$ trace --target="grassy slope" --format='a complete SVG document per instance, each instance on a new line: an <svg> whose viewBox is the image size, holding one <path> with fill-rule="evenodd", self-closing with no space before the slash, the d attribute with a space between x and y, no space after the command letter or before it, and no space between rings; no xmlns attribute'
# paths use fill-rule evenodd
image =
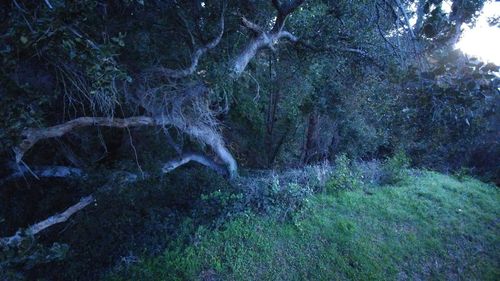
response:
<svg viewBox="0 0 500 281"><path fill-rule="evenodd" d="M170 280L174 279L237 280L420 280L500 280L500 193L496 187L471 180L460 182L450 177L434 173L426 173L404 185L379 187L369 194L362 191L345 192L335 196L321 195L314 197L300 220L288 223L278 223L270 219L250 215L229 222L224 230L214 231L200 230L194 242L190 246L175 245L162 256L145 260L120 275L133 280ZM109 279L122 280L116 276Z"/></svg>

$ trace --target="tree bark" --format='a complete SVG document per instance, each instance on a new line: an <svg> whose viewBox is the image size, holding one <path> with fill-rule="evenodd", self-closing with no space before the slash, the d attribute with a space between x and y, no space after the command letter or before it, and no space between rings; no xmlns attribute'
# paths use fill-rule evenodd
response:
<svg viewBox="0 0 500 281"><path fill-rule="evenodd" d="M281 38L287 39L293 42L297 42L298 38L286 31L279 31L281 32L274 33L264 32L252 39L234 60L232 64L232 72L235 77L237 77L241 75L249 63L259 50L265 47L270 47L268 48L274 49L274 45L276 45Z"/></svg>
<svg viewBox="0 0 500 281"><path fill-rule="evenodd" d="M168 125L172 123L167 119L156 119L144 116L139 116L137 117L132 117L121 119L122 118L99 117L81 117L74 119L62 124L46 128L38 128L40 129L31 128L24 130L21 135L24 139L14 150L17 164L21 161L25 153L40 140L49 138L60 137L73 130L78 128L90 126L96 126L111 127L124 128L138 126L145 126Z"/></svg>

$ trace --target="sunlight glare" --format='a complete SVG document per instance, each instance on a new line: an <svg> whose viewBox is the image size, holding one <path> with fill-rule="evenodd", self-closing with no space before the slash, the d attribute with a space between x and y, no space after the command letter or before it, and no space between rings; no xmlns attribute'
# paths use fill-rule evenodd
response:
<svg viewBox="0 0 500 281"><path fill-rule="evenodd" d="M459 49L469 56L475 57L483 61L495 63L496 65L500 65L500 27L493 26L489 26L488 19L494 16L500 16L500 2L490 1L485 4L477 21L475 26L471 28L465 25L462 27L464 28L462 36L456 46Z"/></svg>

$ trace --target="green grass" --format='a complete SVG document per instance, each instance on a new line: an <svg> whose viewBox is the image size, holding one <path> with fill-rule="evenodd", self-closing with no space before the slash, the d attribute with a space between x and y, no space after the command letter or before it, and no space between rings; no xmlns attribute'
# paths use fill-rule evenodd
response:
<svg viewBox="0 0 500 281"><path fill-rule="evenodd" d="M362 190L343 192L336 195L317 195L312 198L306 211L294 222L278 223L270 218L248 214L228 222L223 229L215 231L200 228L190 243L175 242L162 256L144 259L137 265L109 276L109 280L431 280L500 280L500 224L500 194L495 186L489 185L470 179L460 181L438 173L426 172L420 176L411 178L407 183L397 186L378 187L367 193Z"/></svg>

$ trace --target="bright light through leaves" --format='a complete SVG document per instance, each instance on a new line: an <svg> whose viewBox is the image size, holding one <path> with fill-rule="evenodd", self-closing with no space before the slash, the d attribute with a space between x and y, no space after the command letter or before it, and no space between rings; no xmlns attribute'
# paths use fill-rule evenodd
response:
<svg viewBox="0 0 500 281"><path fill-rule="evenodd" d="M487 2L484 7L479 18L477 20L476 25L472 28L464 26L462 37L455 47L460 49L465 53L470 56L476 57L481 60L494 63L500 65L500 26L491 26L487 23L489 18L500 16L500 2Z"/></svg>

